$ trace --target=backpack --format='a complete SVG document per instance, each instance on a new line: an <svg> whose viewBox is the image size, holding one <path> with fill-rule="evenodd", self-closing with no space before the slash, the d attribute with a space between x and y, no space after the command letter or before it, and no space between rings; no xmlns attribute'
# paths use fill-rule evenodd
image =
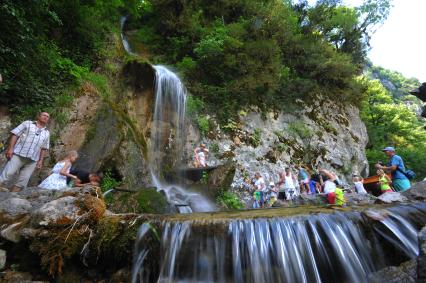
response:
<svg viewBox="0 0 426 283"><path fill-rule="evenodd" d="M399 170L406 178L410 180L415 179L416 175L417 174L413 171L409 169L406 169L406 167L404 172L399 166L397 166L397 170Z"/></svg>
<svg viewBox="0 0 426 283"><path fill-rule="evenodd" d="M416 175L417 174L413 171L408 169L406 169L405 172L400 171L410 180L415 179Z"/></svg>

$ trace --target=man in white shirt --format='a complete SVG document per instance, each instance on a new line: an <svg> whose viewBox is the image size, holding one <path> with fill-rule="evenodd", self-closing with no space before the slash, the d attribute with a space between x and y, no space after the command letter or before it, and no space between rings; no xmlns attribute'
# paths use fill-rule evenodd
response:
<svg viewBox="0 0 426 283"><path fill-rule="evenodd" d="M11 131L11 135L8 148L6 152L6 156L8 160L0 176L0 187L2 187L4 183L8 182L12 179L13 175L19 172L18 180L14 185L11 191L19 191L27 186L29 180L35 168L41 169L46 151L49 149L50 138L50 134L46 127L49 120L49 114L46 112L39 113L36 121L25 121Z"/></svg>
<svg viewBox="0 0 426 283"><path fill-rule="evenodd" d="M277 186L282 186L280 185L284 184L284 191L286 199L287 200L291 200L297 195L295 183L296 183L296 177L292 175L291 170L290 168L286 168L285 171L281 172L280 176L280 180L277 182Z"/></svg>

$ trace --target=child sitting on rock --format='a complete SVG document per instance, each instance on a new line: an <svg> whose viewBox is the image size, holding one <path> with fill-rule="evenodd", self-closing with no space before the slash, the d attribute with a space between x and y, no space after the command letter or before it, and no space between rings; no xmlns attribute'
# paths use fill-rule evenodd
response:
<svg viewBox="0 0 426 283"><path fill-rule="evenodd" d="M379 184L381 192L381 194L387 193L388 192L392 192L391 184L392 182L390 178L385 174L384 170L380 169L377 170L377 175L379 175Z"/></svg>
<svg viewBox="0 0 426 283"><path fill-rule="evenodd" d="M365 189L363 184L363 180L360 176L354 175L352 179L355 187L355 191L359 194L367 194L367 193Z"/></svg>

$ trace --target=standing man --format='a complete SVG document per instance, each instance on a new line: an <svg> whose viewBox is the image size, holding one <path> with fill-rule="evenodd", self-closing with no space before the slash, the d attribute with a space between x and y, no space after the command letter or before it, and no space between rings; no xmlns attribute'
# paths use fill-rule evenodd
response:
<svg viewBox="0 0 426 283"><path fill-rule="evenodd" d="M394 189L398 192L402 192L408 190L411 186L410 182L404 173L406 169L403 161L400 156L395 154L395 150L394 147L387 147L382 150L389 157L389 161L386 167L379 164L375 165L378 169L382 169L391 173L392 177L392 182Z"/></svg>
<svg viewBox="0 0 426 283"><path fill-rule="evenodd" d="M14 185L11 191L16 192L26 187L31 176L35 168L41 169L46 151L49 149L50 135L46 127L49 120L49 114L46 112L40 112L37 117L37 121L25 121L11 131L11 135L8 148L6 152L6 156L8 160L0 176L0 186L3 186L3 183L10 181L15 173L19 172L18 180Z"/></svg>

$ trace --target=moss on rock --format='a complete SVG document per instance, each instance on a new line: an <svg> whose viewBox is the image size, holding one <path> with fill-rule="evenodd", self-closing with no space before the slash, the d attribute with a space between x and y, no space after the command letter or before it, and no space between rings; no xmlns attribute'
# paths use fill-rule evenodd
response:
<svg viewBox="0 0 426 283"><path fill-rule="evenodd" d="M148 188L146 189L141 189L137 195L137 199L139 206L140 212L149 213L166 213L167 203L166 197L163 194L158 192L155 188Z"/></svg>
<svg viewBox="0 0 426 283"><path fill-rule="evenodd" d="M115 192L114 195L109 203L109 209L117 213L150 213L157 214L166 213L167 209L167 201L165 196L154 188L143 188L135 192Z"/></svg>

